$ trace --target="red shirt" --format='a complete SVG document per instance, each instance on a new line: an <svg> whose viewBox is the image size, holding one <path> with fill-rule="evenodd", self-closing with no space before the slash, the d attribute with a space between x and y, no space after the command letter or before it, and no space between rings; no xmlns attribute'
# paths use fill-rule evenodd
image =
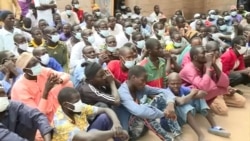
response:
<svg viewBox="0 0 250 141"><path fill-rule="evenodd" d="M243 55L239 56L236 56L236 55L232 48L229 48L225 53L221 55L222 68L223 72L227 74L227 76L232 69L233 71L234 66L237 60L239 60L239 65L235 70L241 70L245 69L245 64L244 60Z"/></svg>
<svg viewBox="0 0 250 141"><path fill-rule="evenodd" d="M73 10L77 15L80 22L82 22L84 18L84 11L80 9L75 10L74 8Z"/></svg>
<svg viewBox="0 0 250 141"><path fill-rule="evenodd" d="M121 67L121 63L120 60L113 60L108 63L108 68L113 75L115 79L116 79L122 83L127 80L128 76L128 72L124 72Z"/></svg>

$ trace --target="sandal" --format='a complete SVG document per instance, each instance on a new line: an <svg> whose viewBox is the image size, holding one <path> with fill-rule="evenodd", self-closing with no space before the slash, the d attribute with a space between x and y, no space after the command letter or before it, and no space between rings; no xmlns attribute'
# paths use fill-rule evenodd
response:
<svg viewBox="0 0 250 141"><path fill-rule="evenodd" d="M229 138L231 134L231 133L228 132L221 127L217 126L210 128L208 130L209 133L219 136Z"/></svg>

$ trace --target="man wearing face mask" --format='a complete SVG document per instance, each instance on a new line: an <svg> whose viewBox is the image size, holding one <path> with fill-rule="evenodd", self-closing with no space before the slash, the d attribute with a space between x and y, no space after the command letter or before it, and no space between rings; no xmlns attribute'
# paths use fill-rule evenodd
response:
<svg viewBox="0 0 250 141"><path fill-rule="evenodd" d="M159 22L155 23L153 26L153 31L154 29L153 34L151 37L152 38L159 40L159 42L160 42L162 47L165 47L166 46L165 35L165 28L163 24Z"/></svg>
<svg viewBox="0 0 250 141"><path fill-rule="evenodd" d="M43 46L47 49L49 56L50 56L56 59L59 64L63 67L65 72L69 71L68 70L68 53L66 45L63 42L59 41L60 37L55 28L53 27L46 27L44 30L44 37L46 41L46 44Z"/></svg>
<svg viewBox="0 0 250 141"><path fill-rule="evenodd" d="M120 60L113 60L108 63L108 67L109 71L113 74L114 77L119 83L120 84L127 80L128 70L135 65L136 65L136 59L135 57L133 48L127 47L128 46L124 46L119 49L119 56Z"/></svg>
<svg viewBox="0 0 250 141"><path fill-rule="evenodd" d="M205 25L208 25L206 26L211 25L216 25L217 18L218 18L216 14L216 11L214 10L210 10L208 13L207 22L206 20Z"/></svg>
<svg viewBox="0 0 250 141"><path fill-rule="evenodd" d="M34 108L30 108L30 107L22 103L15 101L9 101L7 97L3 86L1 84L0 89L0 122L1 120L0 127L0 136L1 140L11 141L9 140L18 141L28 141L35 140L35 136L38 129L39 130L43 137L44 141L51 141L53 128L51 127L49 122L45 115Z"/></svg>
<svg viewBox="0 0 250 141"><path fill-rule="evenodd" d="M66 23L68 23L72 25L79 24L80 22L77 16L77 15L72 9L71 5L66 5L65 7L65 11L62 12L61 15L62 20Z"/></svg>
<svg viewBox="0 0 250 141"><path fill-rule="evenodd" d="M61 65L52 57L50 57L47 51L44 47L38 47L33 50L33 54L40 62L42 66L47 67L59 72L63 72L63 69Z"/></svg>
<svg viewBox="0 0 250 141"><path fill-rule="evenodd" d="M70 39L66 42L66 45L68 49L69 57L71 53L71 51L74 45L81 41L82 41L82 37L81 34L82 30L80 26L78 25L73 25L71 31L72 29L72 35Z"/></svg>
<svg viewBox="0 0 250 141"><path fill-rule="evenodd" d="M132 36L132 40L136 47L137 52L139 56L142 56L143 53L142 52L143 49L145 49L145 40L141 33L139 32L134 32Z"/></svg>
<svg viewBox="0 0 250 141"><path fill-rule="evenodd" d="M79 23L83 22L84 18L84 12L81 8L80 10L80 5L78 0L72 0L71 5L72 3L74 13L76 13L79 21L81 22Z"/></svg>
<svg viewBox="0 0 250 141"><path fill-rule="evenodd" d="M57 101L57 96L60 90L64 87L68 86L69 87L73 87L72 82L68 79L71 79L69 75L65 73L53 71L53 70L49 68L45 68L41 66L39 60L35 58L32 54L24 52L18 58L16 62L16 67L21 69L24 73L24 75L20 76L20 77L13 86L11 92L11 99L19 101L31 107L36 108L40 111L46 115L50 123L52 123L51 122L59 104ZM22 95L19 94L22 93Z"/></svg>
<svg viewBox="0 0 250 141"><path fill-rule="evenodd" d="M177 55L181 54L184 49L189 45L188 41L184 38L182 37L180 32L173 32L170 36L170 37L172 40L174 48L168 50L173 54Z"/></svg>
<svg viewBox="0 0 250 141"><path fill-rule="evenodd" d="M83 59L82 51L85 46L92 46L94 47L95 40L92 30L88 29L84 29L86 30L83 30L81 35L82 41L79 42L73 46L70 56L71 56L70 59L70 72L71 74L74 70L79 61L81 62L81 59ZM99 50L95 48L97 52Z"/></svg>
<svg viewBox="0 0 250 141"><path fill-rule="evenodd" d="M98 5L99 4L94 4L92 7L92 13L95 19L96 17L97 20L102 19L103 19L103 16L101 12L100 13L100 9Z"/></svg>
<svg viewBox="0 0 250 141"><path fill-rule="evenodd" d="M99 20L98 22L97 20L97 24L96 33L94 34L95 40L94 46L98 48L96 49L102 50L104 48L105 44L105 38L109 36L110 34L108 29L108 25L107 21L103 20Z"/></svg>
<svg viewBox="0 0 250 141"><path fill-rule="evenodd" d="M148 23L148 19L146 17L142 17L141 20L141 31L144 37L147 38L151 36L151 31L152 33L151 28L151 27Z"/></svg>
<svg viewBox="0 0 250 141"><path fill-rule="evenodd" d="M76 87L81 83L79 82L85 81L84 69L86 69L81 65L85 62L95 62L100 64L104 68L106 67L106 63L105 62L109 60L108 55L103 53L98 55L95 50L92 46L85 46L82 50L83 57L84 58L78 61L76 66L71 76L72 82L73 80L74 87Z"/></svg>
<svg viewBox="0 0 250 141"><path fill-rule="evenodd" d="M243 18L242 17L239 13L238 15L237 9L235 5L232 5L231 8L230 12L231 10L230 16L231 14L231 24L235 19L239 24L241 22Z"/></svg>
<svg viewBox="0 0 250 141"><path fill-rule="evenodd" d="M132 28L132 23L129 21L125 21L123 25L123 33L121 33L118 37L117 35L117 40L119 47L120 47L127 43L128 42L132 42L132 34L134 31L133 26Z"/></svg>
<svg viewBox="0 0 250 141"><path fill-rule="evenodd" d="M107 37L105 41L106 43L106 51L108 55L110 60L118 60L119 58L119 47L117 47L117 44L116 37L111 35Z"/></svg>
<svg viewBox="0 0 250 141"><path fill-rule="evenodd" d="M235 86L241 84L248 84L250 81L249 77L250 75L250 68L246 68L245 66L244 57L243 55L245 54L247 50L246 43L244 37L240 36L238 36L234 38L232 42L232 47L227 50L223 55L222 53L221 59L223 67L223 72L227 74L229 76L230 82L230 86Z"/></svg>
<svg viewBox="0 0 250 141"><path fill-rule="evenodd" d="M18 55L19 55L24 52L32 52L33 50L33 48L29 47L29 45L24 35L22 34L15 34L14 37L14 41L17 48L16 47L15 54Z"/></svg>
<svg viewBox="0 0 250 141"><path fill-rule="evenodd" d="M58 100L61 106L57 111L54 117L54 126L56 130L53 136L53 140L56 141L76 140L79 141L105 141L115 137L114 141L120 141L127 140L128 136L127 132L123 130L117 117L115 113L111 110L107 108L103 108L89 105L84 103L82 103L80 95L75 89L71 88L65 88L61 90L58 96ZM94 115L98 115L89 125L87 118ZM100 94L102 93L97 93Z"/></svg>

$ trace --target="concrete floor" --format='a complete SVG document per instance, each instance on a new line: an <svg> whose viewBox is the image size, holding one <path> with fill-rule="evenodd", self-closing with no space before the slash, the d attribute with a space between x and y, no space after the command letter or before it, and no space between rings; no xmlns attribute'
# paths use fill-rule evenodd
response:
<svg viewBox="0 0 250 141"><path fill-rule="evenodd" d="M229 108L229 112L228 116L219 116L215 115L214 118L218 125L231 132L231 137L229 138L224 138L213 135L207 132L207 130L209 127L209 125L205 118L204 119L201 115L196 116L197 121L200 125L204 134L205 134L206 138L207 141L250 141L250 87L242 86L243 85L236 87L239 89L243 91L244 95L247 99L246 105L245 108L240 109L236 108ZM183 133L182 138L186 141L197 141L197 137L191 128L187 125L186 124L183 128ZM148 132L146 135L139 140L137 141L161 141L160 139L151 132Z"/></svg>

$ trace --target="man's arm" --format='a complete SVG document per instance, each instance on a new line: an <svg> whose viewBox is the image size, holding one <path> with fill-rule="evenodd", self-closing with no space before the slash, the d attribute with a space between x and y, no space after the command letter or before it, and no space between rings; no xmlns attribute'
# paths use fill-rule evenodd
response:
<svg viewBox="0 0 250 141"><path fill-rule="evenodd" d="M5 127L1 122L0 125L0 140L3 141L28 141L28 140L23 138L16 134L17 133L12 132Z"/></svg>
<svg viewBox="0 0 250 141"><path fill-rule="evenodd" d="M93 131L85 132L82 131L78 133L74 136L72 141L105 141L112 138L113 136L114 138L115 132L116 131L110 130L106 131L92 130Z"/></svg>
<svg viewBox="0 0 250 141"><path fill-rule="evenodd" d="M13 0L13 4L15 8L15 12L16 10L15 15L17 20L20 20L21 16L21 9L19 5L17 0Z"/></svg>
<svg viewBox="0 0 250 141"><path fill-rule="evenodd" d="M122 86L121 86L118 91L120 96L122 105L132 114L139 117L143 118L152 119L160 118L164 116L163 112L156 108L156 107L145 105L140 105L135 102L134 101L130 94L129 90L128 90Z"/></svg>
<svg viewBox="0 0 250 141"><path fill-rule="evenodd" d="M43 137L45 141L50 141L51 139L51 133L53 129L50 125L50 124L46 116L36 109L35 108L31 108L21 103L17 104L19 109L18 112L19 120L25 125L32 125L34 126L33 129L38 129Z"/></svg>

